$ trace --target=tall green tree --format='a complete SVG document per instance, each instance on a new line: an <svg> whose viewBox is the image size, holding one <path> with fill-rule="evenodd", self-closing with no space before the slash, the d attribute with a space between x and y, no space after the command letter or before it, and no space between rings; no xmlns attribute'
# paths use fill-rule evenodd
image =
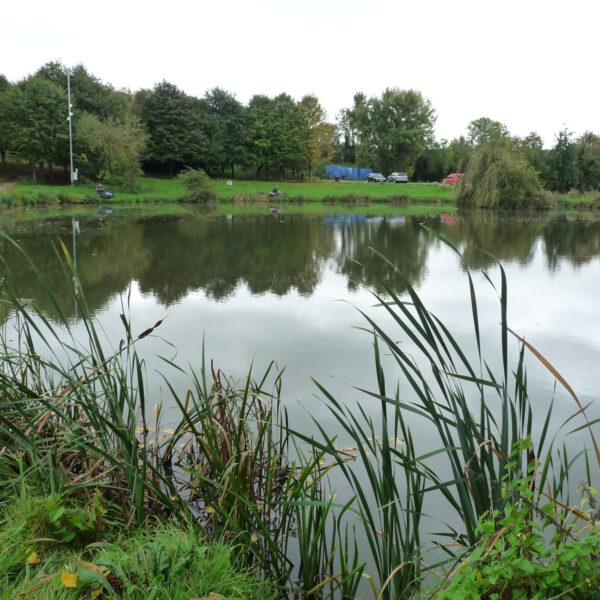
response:
<svg viewBox="0 0 600 600"><path fill-rule="evenodd" d="M129 115L132 97L129 93L115 90L111 85L103 84L101 80L88 72L82 64L70 68L57 61L45 63L35 74L46 79L67 92L67 74L70 69L72 73L71 84L71 99L75 113L82 111L95 115L102 119L112 119L113 121L124 122Z"/></svg>
<svg viewBox="0 0 600 600"><path fill-rule="evenodd" d="M215 117L217 130L215 140L222 149L221 160L221 176L225 177L225 168L230 167L231 178L235 178L235 164L245 166L248 160L249 148L249 139L248 118L245 107L236 99L234 95L218 87L206 93L205 98L208 103L211 113Z"/></svg>
<svg viewBox="0 0 600 600"><path fill-rule="evenodd" d="M317 97L313 95L306 95L299 101L299 107L303 122L304 161L309 171L309 180L312 181L313 167L321 161L328 161L333 156L336 130L335 126L326 120L326 114Z"/></svg>
<svg viewBox="0 0 600 600"><path fill-rule="evenodd" d="M17 124L15 118L12 85L4 75L0 75L0 159L3 166L6 162L6 155L12 144L14 139L15 128Z"/></svg>
<svg viewBox="0 0 600 600"><path fill-rule="evenodd" d="M554 181L554 189L560 192L567 192L576 185L578 176L577 167L577 147L573 140L573 133L563 128L556 137L556 142L550 153L550 160Z"/></svg>
<svg viewBox="0 0 600 600"><path fill-rule="evenodd" d="M518 140L517 145L522 154L534 168L538 174L540 181L545 188L551 189L553 186L553 176L551 171L551 167L549 163L549 152L543 146L543 139L535 132L531 132L524 138Z"/></svg>
<svg viewBox="0 0 600 600"><path fill-rule="evenodd" d="M373 166L383 172L398 170L405 171L412 175L418 156L433 140L433 127L435 120L435 113L430 101L424 98L420 92L413 90L402 90L394 88L387 88L380 97L366 98L363 93L355 94L353 107L346 112L350 127L354 130L354 137L357 141L356 161L361 164Z"/></svg>
<svg viewBox="0 0 600 600"><path fill-rule="evenodd" d="M273 119L273 100L266 95L256 94L250 99L248 107L249 130L250 146L250 159L255 168L255 176L258 180L259 173L264 169L266 173L266 179L269 180L269 170L275 159L274 154L274 135L275 131Z"/></svg>
<svg viewBox="0 0 600 600"><path fill-rule="evenodd" d="M462 135L461 137L452 139L448 145L447 152L448 161L447 166L449 172L462 172L466 169L474 148L470 141Z"/></svg>
<svg viewBox="0 0 600 600"><path fill-rule="evenodd" d="M370 101L364 93L359 92L354 95L352 108L345 110L345 115L348 125L350 137L354 142L354 158L357 164L364 166L376 166L376 147L371 120L370 105Z"/></svg>
<svg viewBox="0 0 600 600"><path fill-rule="evenodd" d="M188 96L174 85L163 80L144 96L142 119L149 133L148 160L150 168L164 170L172 175L186 166L207 168L222 160L219 155L222 151L214 137L216 130L215 118L210 112L208 101Z"/></svg>
<svg viewBox="0 0 600 600"><path fill-rule="evenodd" d="M435 120L435 114L430 101L424 98L420 92L412 90L386 89L382 95L381 99L374 99L372 103L371 119L377 144L378 164L384 172L396 170L403 170L412 175L417 157L428 144L433 141L433 127Z"/></svg>
<svg viewBox="0 0 600 600"><path fill-rule="evenodd" d="M577 160L578 182L577 186L580 191L596 190L600 189L600 137L590 131L586 131L577 141Z"/></svg>
<svg viewBox="0 0 600 600"><path fill-rule="evenodd" d="M301 168L305 154L305 145L303 116L299 106L288 94L282 93L275 97L272 104L272 115L273 119L272 128L273 143L272 147L275 165L279 170L279 178L282 179L286 168L295 170Z"/></svg>
<svg viewBox="0 0 600 600"><path fill-rule="evenodd" d="M32 164L32 178L36 181L36 164L46 164L50 165L66 163L66 155L68 151L67 98L63 90L50 81L40 76L32 76L17 84L13 98L15 115L18 127L15 131L15 144L20 153Z"/></svg>
<svg viewBox="0 0 600 600"><path fill-rule="evenodd" d="M500 141L509 137L509 132L506 126L500 122L491 119L487 117L481 117L470 122L467 128L470 143L475 147L494 141Z"/></svg>
<svg viewBox="0 0 600 600"><path fill-rule="evenodd" d="M337 120L335 146L335 160L343 164L356 164L356 146L355 131L352 126L348 109L343 109L338 113Z"/></svg>

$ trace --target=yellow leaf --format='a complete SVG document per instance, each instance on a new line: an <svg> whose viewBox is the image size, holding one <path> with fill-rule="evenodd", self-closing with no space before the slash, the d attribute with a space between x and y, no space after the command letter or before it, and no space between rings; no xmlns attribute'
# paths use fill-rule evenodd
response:
<svg viewBox="0 0 600 600"><path fill-rule="evenodd" d="M30 565L34 565L39 563L40 559L36 552L32 551L27 557L26 559L26 563Z"/></svg>
<svg viewBox="0 0 600 600"><path fill-rule="evenodd" d="M171 428L168 428L163 431L167 434L172 435L175 433L175 430Z"/></svg>
<svg viewBox="0 0 600 600"><path fill-rule="evenodd" d="M210 514L214 513L214 508L210 506L206 506L204 510L205 510L206 513Z"/></svg>
<svg viewBox="0 0 600 600"><path fill-rule="evenodd" d="M65 572L62 572L61 577L61 581L64 587L70 588L74 588L76 587L78 575Z"/></svg>
<svg viewBox="0 0 600 600"><path fill-rule="evenodd" d="M255 543L258 541L258 536L256 534L252 534L251 539L252 542Z"/></svg>
<svg viewBox="0 0 600 600"><path fill-rule="evenodd" d="M110 571L108 567L104 566L99 566L87 561L81 560L78 562L79 566L94 573L98 573L104 576L108 575Z"/></svg>
<svg viewBox="0 0 600 600"><path fill-rule="evenodd" d="M476 578L478 582L482 582L483 579L482 574L480 571L476 571Z"/></svg>

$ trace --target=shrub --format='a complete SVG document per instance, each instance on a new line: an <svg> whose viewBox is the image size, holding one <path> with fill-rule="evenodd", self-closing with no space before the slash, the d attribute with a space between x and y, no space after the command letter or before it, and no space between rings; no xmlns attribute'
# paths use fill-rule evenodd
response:
<svg viewBox="0 0 600 600"><path fill-rule="evenodd" d="M600 545L598 538L600 527L597 514L592 514L597 506L593 490L584 487L585 501L592 508L586 513L578 509L569 510L582 525L575 527L558 503L550 499L543 507L535 503L532 478L527 476L519 481L506 482L504 492L509 501L503 514L496 510L480 518L478 530L482 537L460 565L452 571L450 585L444 582L445 589L436 596L437 600L497 599L527 598L533 600L544 600L551 597L572 600L597 599L600 586Z"/></svg>
<svg viewBox="0 0 600 600"><path fill-rule="evenodd" d="M177 179L184 185L187 191L181 200L196 203L202 203L215 202L218 198L217 193L212 189L209 176L201 169L194 169L188 168L180 173Z"/></svg>

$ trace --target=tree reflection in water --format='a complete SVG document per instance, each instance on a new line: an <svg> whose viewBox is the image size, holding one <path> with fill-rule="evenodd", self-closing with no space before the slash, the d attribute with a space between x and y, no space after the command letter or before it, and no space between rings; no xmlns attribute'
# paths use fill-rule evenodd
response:
<svg viewBox="0 0 600 600"><path fill-rule="evenodd" d="M146 218L81 219L81 233L77 241L78 270L90 312L99 311L113 297L126 291L132 281L137 281L142 292L156 297L165 306L181 301L190 292L200 290L216 302L230 297L241 284L253 294L273 293L281 297L295 290L301 295L310 296L329 270L346 277L349 291L366 285L381 292L380 279L400 294L403 290L403 277L416 286L424 275L430 250L441 243L421 227L421 222L441 232L463 252L467 265L474 270L493 265L492 259L476 249L483 248L504 262L515 261L527 265L540 244L549 270L555 270L562 258L577 266L600 255L600 224L598 220L568 219L564 217L502 217L485 211L455 218L395 216L376 217L354 214L327 217L278 215L227 218L222 217ZM47 221L34 221L9 228L7 232L17 238L43 274L61 305L69 312L71 284L57 259L58 238L71 248L71 219L66 217ZM2 257L16 278L19 296L39 299L39 309L52 316L54 310L24 257L6 239L2 245ZM369 249L374 247L399 267L396 273Z"/></svg>

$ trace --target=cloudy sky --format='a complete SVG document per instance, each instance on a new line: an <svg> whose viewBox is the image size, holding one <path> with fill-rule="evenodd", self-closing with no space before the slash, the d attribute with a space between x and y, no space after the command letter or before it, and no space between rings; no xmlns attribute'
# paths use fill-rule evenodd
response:
<svg viewBox="0 0 600 600"><path fill-rule="evenodd" d="M317 95L333 120L340 109L351 105L355 91L377 96L387 87L419 89L431 101L437 113L436 135L448 139L465 133L468 122L483 115L504 122L515 136L537 131L550 146L556 133L565 127L578 135L589 129L600 134L600 78L598 73L600 4L597 0L502 0L411 0L176 0L104 0L100 2L63 0L2 3L0 25L3 45L0 72L15 82L52 59L70 65L81 63L106 83L135 90L165 79L197 97L214 86L224 87L245 103L255 93L274 95L285 91L297 99L308 92Z"/></svg>

